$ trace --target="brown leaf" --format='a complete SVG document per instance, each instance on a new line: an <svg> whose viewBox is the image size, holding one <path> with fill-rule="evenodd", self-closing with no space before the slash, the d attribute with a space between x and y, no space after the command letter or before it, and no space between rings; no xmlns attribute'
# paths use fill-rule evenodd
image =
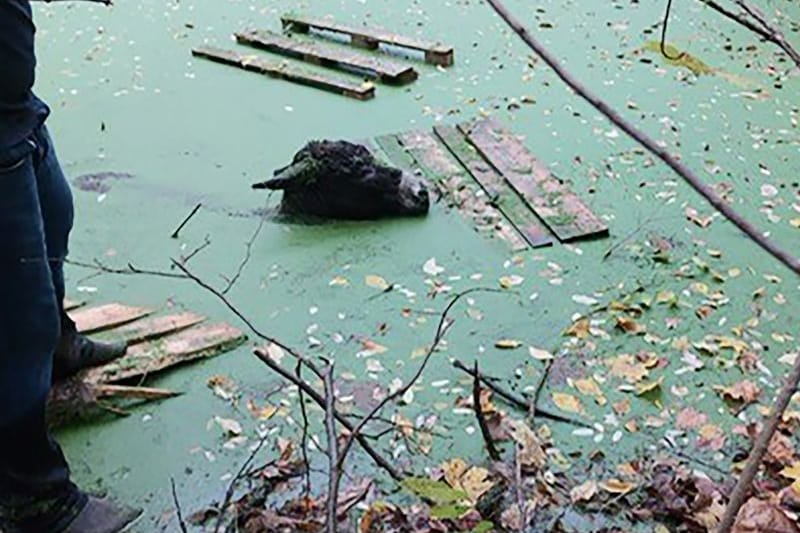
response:
<svg viewBox="0 0 800 533"><path fill-rule="evenodd" d="M581 318L575 322L563 333L567 336L572 336L576 337L580 339L585 339L589 337L590 333L590 322L588 318Z"/></svg>
<svg viewBox="0 0 800 533"><path fill-rule="evenodd" d="M583 413L583 408L579 399L573 395L557 392L553 392L552 397L553 401L556 406L563 411L574 413Z"/></svg>
<svg viewBox="0 0 800 533"><path fill-rule="evenodd" d="M728 387L720 386L714 386L714 390L718 392L723 398L729 400L747 405L756 401L761 392L760 388L756 384L749 380L745 380Z"/></svg>
<svg viewBox="0 0 800 533"><path fill-rule="evenodd" d="M593 480L589 480L575 487L570 490L570 496L572 503L576 503L584 501L589 501L598 493L598 483Z"/></svg>
<svg viewBox="0 0 800 533"><path fill-rule="evenodd" d="M795 522L789 519L775 504L756 498L750 498L742 507L739 512L731 533L760 533L770 531L785 533L796 533L800 530Z"/></svg>
<svg viewBox="0 0 800 533"><path fill-rule="evenodd" d="M707 423L708 419L707 415L698 411L691 407L687 407L678 414L676 418L676 429L693 429L701 426Z"/></svg>
<svg viewBox="0 0 800 533"><path fill-rule="evenodd" d="M646 327L638 323L634 320L628 317L624 316L618 316L616 322L616 327L627 333L635 335L644 334L646 331Z"/></svg>

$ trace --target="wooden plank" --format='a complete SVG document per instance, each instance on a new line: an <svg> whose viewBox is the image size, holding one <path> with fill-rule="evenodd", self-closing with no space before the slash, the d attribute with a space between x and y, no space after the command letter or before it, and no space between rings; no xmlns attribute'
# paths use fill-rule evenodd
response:
<svg viewBox="0 0 800 533"><path fill-rule="evenodd" d="M270 32L257 30L248 32L241 32L236 34L237 42L308 62L332 68L360 73L387 83L400 85L413 82L418 78L418 74L414 68L403 64L356 53L348 52L336 48L323 46L290 38Z"/></svg>
<svg viewBox="0 0 800 533"><path fill-rule="evenodd" d="M300 33L307 33L311 28L319 30L348 35L353 45L359 46L370 49L376 49L382 44L424 52L426 62L437 65L448 67L454 65L454 48L438 42L431 42L400 35L378 28L361 27L357 28L337 23L331 20L288 15L284 15L281 19L284 27Z"/></svg>
<svg viewBox="0 0 800 533"><path fill-rule="evenodd" d="M358 83L321 74L297 69L286 64L267 60L253 55L244 55L233 51L212 47L200 47L192 50L192 55L219 63L237 67L249 71L269 76L274 78L339 94L360 100L368 100L375 97L375 89L372 83Z"/></svg>
<svg viewBox="0 0 800 533"><path fill-rule="evenodd" d="M528 248L526 242L506 220L500 211L491 205L491 200L446 149L441 146L431 134L414 132L402 134L377 137L376 142L392 161L395 165L408 171L420 174L436 185L449 204L458 209L461 214L470 219L478 232L495 236L507 242L514 251L521 251Z"/></svg>
<svg viewBox="0 0 800 533"><path fill-rule="evenodd" d="M127 306L120 304L115 303L71 312L70 316L75 323L78 331L82 333L91 333L116 327L144 317L152 313L154 310L148 308Z"/></svg>
<svg viewBox="0 0 800 533"><path fill-rule="evenodd" d="M195 327L158 341L145 343L131 347L123 358L108 365L90 370L81 376L88 384L111 383L137 378L143 379L149 375L171 367L231 350L240 345L246 340L246 336L239 330L226 324L216 324Z"/></svg>
<svg viewBox="0 0 800 533"><path fill-rule="evenodd" d="M205 321L205 317L191 313L182 313L173 315L148 318L133 322L125 326L102 333L96 336L97 340L109 342L114 341L123 341L131 345L155 339L196 325Z"/></svg>
<svg viewBox="0 0 800 533"><path fill-rule="evenodd" d="M548 230L524 201L496 170L486 161L468 141L462 132L453 126L435 126L434 132L442 143L449 149L452 154L470 173L509 221L534 249L553 245L553 238Z"/></svg>
<svg viewBox="0 0 800 533"><path fill-rule="evenodd" d="M539 217L562 242L568 242L583 238L608 236L608 226L590 211L586 205L561 182L552 175L547 168L530 153L522 142L511 132L494 119L489 119L460 125L459 128L485 159L491 163L506 179L513 188L524 198Z"/></svg>

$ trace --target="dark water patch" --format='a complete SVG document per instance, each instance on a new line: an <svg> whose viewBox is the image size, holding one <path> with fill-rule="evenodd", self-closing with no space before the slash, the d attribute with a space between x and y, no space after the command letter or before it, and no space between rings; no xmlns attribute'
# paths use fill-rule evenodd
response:
<svg viewBox="0 0 800 533"><path fill-rule="evenodd" d="M125 180L133 178L133 174L124 172L104 171L101 172L86 174L79 176L73 180L74 185L80 190L85 192L106 193L111 189L111 182L118 180Z"/></svg>

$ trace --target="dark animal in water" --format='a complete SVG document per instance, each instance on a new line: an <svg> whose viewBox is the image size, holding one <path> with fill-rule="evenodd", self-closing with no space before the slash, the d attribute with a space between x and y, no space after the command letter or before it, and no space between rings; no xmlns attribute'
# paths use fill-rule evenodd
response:
<svg viewBox="0 0 800 533"><path fill-rule="evenodd" d="M380 163L366 147L345 141L315 141L308 144L294 156L292 164L276 171L273 179L253 185L253 189L283 190L281 212L286 214L307 215L339 219L363 220L394 216L419 216L427 214L430 204L428 191L422 180L412 174Z"/></svg>

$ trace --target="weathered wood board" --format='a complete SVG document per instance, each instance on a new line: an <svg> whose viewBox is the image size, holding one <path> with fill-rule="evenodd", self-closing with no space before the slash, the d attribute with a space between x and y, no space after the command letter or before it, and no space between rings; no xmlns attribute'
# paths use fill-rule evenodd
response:
<svg viewBox="0 0 800 533"><path fill-rule="evenodd" d="M526 203L506 181L501 174L488 163L468 141L463 133L454 126L435 126L434 131L439 140L449 149L452 154L470 173L509 221L533 248L549 246L553 245L553 238L547 229Z"/></svg>
<svg viewBox="0 0 800 533"><path fill-rule="evenodd" d="M562 242L570 242L578 239L604 236L608 235L608 226L589 210L585 204L561 182L553 176L547 168L531 154L522 142L511 132L494 119L489 119L458 125L460 129L479 152L508 182L531 207L539 217Z"/></svg>
<svg viewBox="0 0 800 533"><path fill-rule="evenodd" d="M308 17L286 15L281 18L284 27L299 33L306 33L313 29L348 35L353 45L375 50L382 44L423 52L427 63L448 67L454 65L454 50L452 46L448 46L441 43L426 41L396 34L386 30L378 28L361 27L357 28L337 23L331 20Z"/></svg>
<svg viewBox="0 0 800 533"><path fill-rule="evenodd" d="M95 338L101 341L123 341L131 345L151 340L192 327L205 321L205 317L192 313L179 314L141 319L119 328L98 334Z"/></svg>
<svg viewBox="0 0 800 533"><path fill-rule="evenodd" d="M81 307L85 305L85 302L68 299L64 299L63 304L63 308L65 312L72 311Z"/></svg>
<svg viewBox="0 0 800 533"><path fill-rule="evenodd" d="M224 351L230 350L244 342L247 337L239 330L225 323L194 327L159 341L148 342L131 347L123 358L108 365L87 371L82 377L85 382L91 384L105 383L107 384L146 376L171 367L198 359L212 356Z"/></svg>
<svg viewBox="0 0 800 533"><path fill-rule="evenodd" d="M155 310L147 308L128 306L115 303L90 308L77 310L68 314L75 323L78 331L85 334L92 333L116 327L144 317L152 313Z"/></svg>
<svg viewBox="0 0 800 533"><path fill-rule="evenodd" d="M414 68L397 62L376 58L363 54L344 51L330 46L323 46L290 38L270 32L257 30L235 33L237 42L275 53L332 68L354 72L362 73L367 76L378 79L385 83L401 85L413 82L418 78L418 74Z"/></svg>
<svg viewBox="0 0 800 533"><path fill-rule="evenodd" d="M323 74L301 70L284 63L267 60L254 55L245 55L234 51L211 47L199 47L192 50L193 56L236 67L286 81L335 93L360 100L368 100L375 97L375 88L372 83L353 82L348 80L331 77Z"/></svg>
<svg viewBox="0 0 800 533"><path fill-rule="evenodd" d="M471 220L479 233L490 233L508 242L514 252L527 249L526 242L497 209L491 204L491 200L460 164L436 139L432 134L416 132L378 137L375 141L396 166L415 173L420 173L438 187L449 203L455 207Z"/></svg>

